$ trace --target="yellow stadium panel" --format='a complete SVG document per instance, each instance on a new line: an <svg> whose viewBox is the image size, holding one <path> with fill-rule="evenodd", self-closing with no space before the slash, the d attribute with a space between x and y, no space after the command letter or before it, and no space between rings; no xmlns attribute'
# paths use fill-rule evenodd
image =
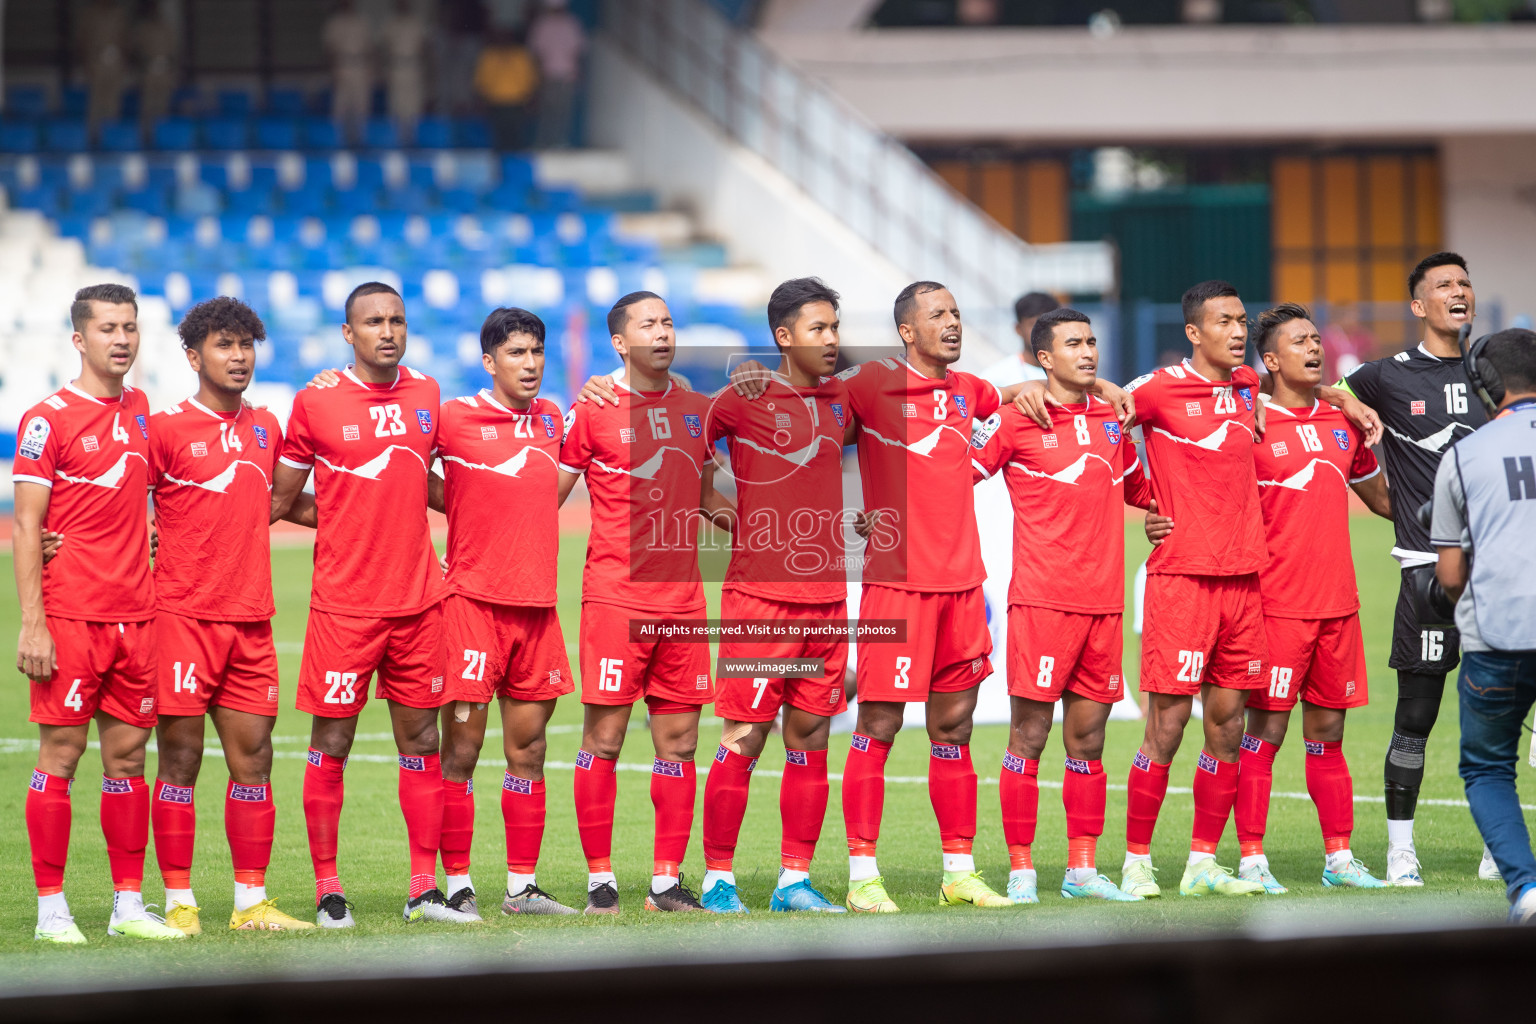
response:
<svg viewBox="0 0 1536 1024"><path fill-rule="evenodd" d="M1067 241L1069 237L1069 187L1067 169L1062 160L1029 160L1020 168L1024 182L1025 203L1023 221L1023 238L1031 244L1046 244Z"/></svg>
<svg viewBox="0 0 1536 1024"><path fill-rule="evenodd" d="M1317 299L1315 265L1310 254L1286 254L1276 253L1272 260L1272 295L1275 301L1293 301L1309 304Z"/></svg>
<svg viewBox="0 0 1536 1024"><path fill-rule="evenodd" d="M978 165L978 176L979 182L978 195L973 198L991 217L1004 227L1017 233L1021 226L1017 221L1017 209L1015 177L1015 165L1010 161L986 161Z"/></svg>
<svg viewBox="0 0 1536 1024"><path fill-rule="evenodd" d="M1361 262L1351 256L1329 256L1324 259L1324 288L1323 297L1328 303L1351 302L1360 301L1363 297L1361 293Z"/></svg>
<svg viewBox="0 0 1536 1024"><path fill-rule="evenodd" d="M1276 249L1308 248L1314 245L1313 232L1312 161L1306 158L1294 157L1276 157L1272 167L1272 243Z"/></svg>
<svg viewBox="0 0 1536 1024"><path fill-rule="evenodd" d="M1370 300L1380 302L1390 302L1407 301L1406 281L1409 267L1402 259L1386 257L1379 254L1371 261L1370 272Z"/></svg>
<svg viewBox="0 0 1536 1024"><path fill-rule="evenodd" d="M1393 155L1371 157L1367 164L1367 195L1369 219L1369 244L1374 248L1399 248L1408 243L1406 219L1408 212L1406 182L1407 173L1403 158Z"/></svg>
<svg viewBox="0 0 1536 1024"><path fill-rule="evenodd" d="M1354 157L1330 157L1322 160L1323 243L1327 248L1356 247L1362 243L1360 228L1360 163Z"/></svg>
<svg viewBox="0 0 1536 1024"><path fill-rule="evenodd" d="M1441 189L1438 157L1434 155L1424 155L1413 158L1414 219L1415 241L1425 255L1442 247L1442 223Z"/></svg>
<svg viewBox="0 0 1536 1024"><path fill-rule="evenodd" d="M962 195L970 198L970 164L964 161L954 160L935 161L932 165L935 172Z"/></svg>

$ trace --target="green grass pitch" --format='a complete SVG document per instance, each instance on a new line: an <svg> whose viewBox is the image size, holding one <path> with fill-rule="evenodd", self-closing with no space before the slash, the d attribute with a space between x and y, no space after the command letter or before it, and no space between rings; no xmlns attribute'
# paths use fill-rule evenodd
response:
<svg viewBox="0 0 1536 1024"><path fill-rule="evenodd" d="M470 929L403 924L400 913L407 879L405 834L397 804L394 750L383 705L371 702L362 717L347 780L339 867L360 926L351 933L260 934L227 932L233 885L222 823L223 762L214 752L204 760L194 878L206 933L171 946L107 938L110 883L97 815L99 761L93 751L83 759L74 796L74 831L65 891L90 945L82 949L40 948L30 940L36 909L22 809L36 744L24 680L15 674L0 694L0 841L0 986L56 986L68 978L144 981L245 971L323 971L327 965L538 962L587 958L598 964L635 953L837 948L889 941L932 943L1085 941L1151 933L1171 935L1240 925L1323 930L1418 923L1450 917L1497 921L1506 909L1501 885L1475 880L1481 849L1456 773L1456 700L1448 691L1429 761L1417 841L1427 882L1426 889L1343 893L1320 888L1321 838L1311 802L1282 795L1305 793L1299 720L1278 759L1267 847L1273 868L1291 895L1265 899L1183 899L1176 895L1193 810L1188 792L1200 739L1193 725L1176 764L1154 847L1167 897L1140 905L1091 905L1063 900L1055 891L1066 857L1059 740L1054 738L1042 763L1041 813L1035 855L1043 903L1003 910L947 909L938 905L938 832L921 778L927 770L923 737L908 730L898 738L888 768L890 782L879 858L891 892L905 913L889 918L794 918L766 913L777 869L779 743L771 740L756 780L735 868L752 917L678 919L643 911L653 824L646 777L652 749L637 713L621 765L614 859L624 913L616 919L504 919L496 911L505 879L499 797L499 744L492 738L478 777L474 872L488 924ZM1345 745L1358 791L1354 851L1379 873L1386 867L1380 768L1390 730L1394 680L1386 665L1397 572L1388 556L1390 525L1357 517L1354 528L1373 704L1351 714ZM309 720L287 709L277 721L273 778L278 808L277 835L267 889L301 918L311 914L313 885L300 803ZM549 821L539 872L543 887L580 906L585 880L570 790L582 711L575 695L560 702L549 741ZM274 552L284 707L291 708L307 605L311 552L302 547ZM1000 889L1008 873L997 802L996 776L1007 729L990 724L977 728L971 746L981 778L977 865ZM1111 722L1104 759L1112 786L1100 865L1118 879L1124 818L1124 776L1142 733L1140 723ZM845 893L846 865L836 781L812 880L836 900ZM576 637L583 538L567 536L562 551L562 611L568 641ZM0 632L9 644L18 631L18 615L6 554L0 598ZM706 720L699 743L700 791L718 736L718 721ZM697 882L703 871L697 818L684 873ZM161 901L152 846L146 868L146 900ZM1138 525L1127 524L1131 560L1147 550ZM849 740L833 737L831 770L840 771ZM1237 841L1229 827L1219 859L1235 865ZM1536 802L1531 770L1521 766L1524 799ZM1126 671L1136 677L1135 638L1127 636Z"/></svg>

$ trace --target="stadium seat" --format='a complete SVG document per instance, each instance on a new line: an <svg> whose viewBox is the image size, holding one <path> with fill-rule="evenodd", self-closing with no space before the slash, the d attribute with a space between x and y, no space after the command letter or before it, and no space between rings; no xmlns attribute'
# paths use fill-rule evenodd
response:
<svg viewBox="0 0 1536 1024"><path fill-rule="evenodd" d="M39 134L37 126L31 123L12 120L0 121L0 151L8 153L33 153L37 151L39 142Z"/></svg>
<svg viewBox="0 0 1536 1024"><path fill-rule="evenodd" d="M253 112L253 105L251 93L241 90L221 90L217 97L217 113L223 117L228 118L246 119L250 117Z"/></svg>
<svg viewBox="0 0 1536 1024"><path fill-rule="evenodd" d="M98 133L98 146L101 150L109 152L131 152L139 150L143 144L138 124L130 121L116 121L103 124Z"/></svg>
<svg viewBox="0 0 1536 1024"><path fill-rule="evenodd" d="M400 137L396 126L393 121L385 118L371 118L365 123L363 135L363 145L368 148L379 149L394 149L400 146Z"/></svg>
<svg viewBox="0 0 1536 1024"><path fill-rule="evenodd" d="M307 113L305 95L299 90L274 87L268 90L265 107L268 114L291 119L301 117Z"/></svg>
<svg viewBox="0 0 1536 1024"><path fill-rule="evenodd" d="M319 117L311 117L304 120L302 134L303 144L306 148L330 150L340 147L340 136L335 124L327 118Z"/></svg>
<svg viewBox="0 0 1536 1024"><path fill-rule="evenodd" d="M456 120L454 126L455 144L462 148L486 148L491 144L489 127L482 118L461 118Z"/></svg>
<svg viewBox="0 0 1536 1024"><path fill-rule="evenodd" d="M418 123L415 146L425 149L444 149L453 147L455 143L453 122L446 118L436 117L425 117Z"/></svg>
<svg viewBox="0 0 1536 1024"><path fill-rule="evenodd" d="M32 119L41 118L48 113L49 100L47 90L44 86L30 85L12 85L5 88L5 110L7 118Z"/></svg>
<svg viewBox="0 0 1536 1024"><path fill-rule="evenodd" d="M257 119L255 126L254 148L265 150L290 150L298 148L300 144L299 122L292 117L268 116Z"/></svg>
<svg viewBox="0 0 1536 1024"><path fill-rule="evenodd" d="M203 134L205 145L210 149L217 151L225 151L242 150L249 145L249 128L247 120L231 117L222 117L203 122Z"/></svg>
<svg viewBox="0 0 1536 1024"><path fill-rule="evenodd" d="M53 119L43 122L43 150L55 153L76 153L85 151L88 147L88 132L84 120L70 119Z"/></svg>
<svg viewBox="0 0 1536 1024"><path fill-rule="evenodd" d="M194 149L196 145L196 124L189 118L163 118L155 124L152 131L152 140L155 149L163 151L182 151Z"/></svg>

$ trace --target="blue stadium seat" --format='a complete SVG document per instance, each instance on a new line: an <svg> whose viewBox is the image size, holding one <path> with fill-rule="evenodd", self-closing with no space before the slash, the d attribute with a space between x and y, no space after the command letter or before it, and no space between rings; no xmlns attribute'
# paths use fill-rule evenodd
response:
<svg viewBox="0 0 1536 1024"><path fill-rule="evenodd" d="M68 193L68 208L70 213L76 216L90 218L108 216L116 206L115 198L109 191L94 188L86 190ZM61 234L68 233L61 230Z"/></svg>
<svg viewBox="0 0 1536 1024"><path fill-rule="evenodd" d="M46 151L65 154L83 152L88 148L88 136L86 124L83 120L73 119L50 119L43 123L43 147Z"/></svg>
<svg viewBox="0 0 1536 1024"><path fill-rule="evenodd" d="M59 112L63 116L82 119L86 116L88 107L88 90L81 86L66 86L61 92L60 97Z"/></svg>
<svg viewBox="0 0 1536 1024"><path fill-rule="evenodd" d="M299 122L293 117L266 116L257 120L255 128L255 148L265 150L291 150L299 148L300 143Z"/></svg>
<svg viewBox="0 0 1536 1024"><path fill-rule="evenodd" d="M253 106L251 94L242 90L221 90L217 97L217 113L223 117L230 118L249 118L253 112Z"/></svg>
<svg viewBox="0 0 1536 1024"><path fill-rule="evenodd" d="M38 150L39 136L37 126L31 123L12 120L0 121L0 151L11 153L34 153Z"/></svg>
<svg viewBox="0 0 1536 1024"><path fill-rule="evenodd" d="M139 150L142 144L139 126L131 121L116 121L103 124L99 129L98 146L101 150L109 152L131 152Z"/></svg>
<svg viewBox="0 0 1536 1024"><path fill-rule="evenodd" d="M7 118L17 118L34 119L43 117L48 113L49 103L48 91L45 87L34 85L12 85L5 88L5 110Z"/></svg>
<svg viewBox="0 0 1536 1024"><path fill-rule="evenodd" d="M458 147L479 149L489 147L491 143L489 128L483 119L476 117L456 119L454 129L455 143Z"/></svg>
<svg viewBox="0 0 1536 1024"><path fill-rule="evenodd" d="M17 189L10 198L13 206L17 208L38 210L51 217L57 216L62 211L61 194L59 189L46 183L29 189Z"/></svg>
<svg viewBox="0 0 1536 1024"><path fill-rule="evenodd" d="M267 92L266 109L270 115L285 117L290 119L300 117L307 113L304 92L295 89L271 88Z"/></svg>
<svg viewBox="0 0 1536 1024"><path fill-rule="evenodd" d="M415 143L417 147L427 149L440 149L454 147L454 125L449 119L440 117L424 117L418 124Z"/></svg>
<svg viewBox="0 0 1536 1024"><path fill-rule="evenodd" d="M386 118L370 118L365 125L363 135L363 145L368 148L381 149L394 149L399 147L401 143L398 130L394 122Z"/></svg>
<svg viewBox="0 0 1536 1024"><path fill-rule="evenodd" d="M230 117L222 117L208 120L203 123L203 133L205 145L210 149L218 151L244 150L249 145L249 129L247 121Z"/></svg>
<svg viewBox="0 0 1536 1024"><path fill-rule="evenodd" d="M319 117L306 118L303 124L303 145L310 149L335 149L340 147L340 135L334 123L327 118Z"/></svg>
<svg viewBox="0 0 1536 1024"><path fill-rule="evenodd" d="M196 123L187 118L173 117L162 119L155 124L152 131L153 147L163 151L173 151L190 150L196 148Z"/></svg>

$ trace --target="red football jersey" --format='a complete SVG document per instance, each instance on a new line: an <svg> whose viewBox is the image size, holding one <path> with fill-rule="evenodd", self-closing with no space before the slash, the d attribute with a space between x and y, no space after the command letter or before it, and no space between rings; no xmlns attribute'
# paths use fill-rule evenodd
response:
<svg viewBox="0 0 1536 1024"><path fill-rule="evenodd" d="M849 403L859 427L858 446L865 509L882 511L881 520L865 546L863 581L893 588L925 592L958 592L980 585L985 579L974 509L971 437L974 419L986 419L999 409L1000 395L995 385L968 373L947 371L942 381L921 375L902 358L881 358L839 373L847 386Z"/></svg>
<svg viewBox="0 0 1536 1024"><path fill-rule="evenodd" d="M1266 435L1254 450L1269 555L1260 577L1265 615L1288 618L1323 619L1349 615L1359 609L1359 599L1350 541L1348 487L1381 472L1376 459L1342 411L1318 401L1309 409L1286 408L1267 403Z"/></svg>
<svg viewBox="0 0 1536 1024"><path fill-rule="evenodd" d="M1229 383L1203 378L1187 361L1138 378L1128 388L1135 393L1138 428L1144 441L1148 475L1160 514L1174 518L1175 531L1149 555L1148 572L1195 575L1238 575L1260 571L1267 556L1255 474L1253 432L1260 379L1247 365L1236 368Z"/></svg>
<svg viewBox="0 0 1536 1024"><path fill-rule="evenodd" d="M989 418L972 437L978 468L989 477L1001 468L1014 506L1013 567L1008 598L1009 605L1029 605L1085 614L1120 613L1124 607L1124 506L1127 502L1145 508L1151 495L1133 443L1121 431L1113 406L1091 396L1087 404L1051 407L1053 430L1046 432L1012 406Z"/></svg>
<svg viewBox="0 0 1536 1024"><path fill-rule="evenodd" d="M311 608L343 615L370 617L396 617L416 614L440 600L445 592L426 517L427 474L435 449L440 396L436 380L402 366L392 384L366 385L347 368L336 388L301 390L295 398L281 461L294 468L312 469L320 523L316 540Z"/></svg>
<svg viewBox="0 0 1536 1024"><path fill-rule="evenodd" d="M44 567L42 577L44 607L48 616L96 622L120 623L146 621L154 616L155 604L149 554L147 520L149 473L149 405L143 392L125 386L120 399L97 399L68 384L26 412L22 420L13 467L13 481L40 484L52 490L43 528L67 537L58 555Z"/></svg>
<svg viewBox="0 0 1536 1024"><path fill-rule="evenodd" d="M503 406L485 389L476 395L452 399L443 403L438 428L438 452L443 465L448 523L448 587L455 593L495 604L535 607L555 606L559 535L558 474L563 418L557 404L537 398L525 412Z"/></svg>
<svg viewBox="0 0 1536 1024"><path fill-rule="evenodd" d="M264 410L241 409L232 414L220 414L189 398L151 417L150 465L159 542L154 571L158 608L191 618L230 622L263 621L274 615L269 530L273 469L282 450L283 436L275 416Z"/></svg>
<svg viewBox="0 0 1536 1024"><path fill-rule="evenodd" d="M712 401L706 432L712 444L724 437L730 453L730 471L736 482L738 521L731 560L722 586L779 602L823 604L845 599L847 582L842 493L842 447L849 411L845 384L835 378L824 378L818 388L797 388L776 377L762 396L748 401L728 387Z"/></svg>
<svg viewBox="0 0 1536 1024"><path fill-rule="evenodd" d="M697 552L702 474L712 455L704 427L710 398L669 384L664 392L637 392L615 379L620 404L577 403L567 415L565 436L560 455L561 468L572 473L585 473L591 500L591 523L583 581L583 601L662 613L694 612L705 606Z"/></svg>

